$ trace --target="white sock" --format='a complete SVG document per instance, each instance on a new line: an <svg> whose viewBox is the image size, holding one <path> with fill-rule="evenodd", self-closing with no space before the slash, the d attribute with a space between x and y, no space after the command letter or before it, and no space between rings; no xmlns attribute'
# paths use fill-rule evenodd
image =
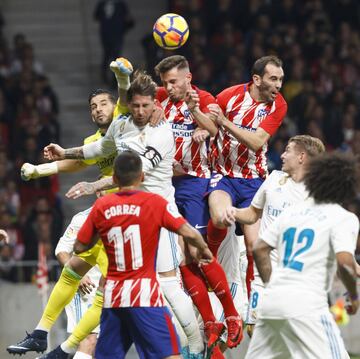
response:
<svg viewBox="0 0 360 359"><path fill-rule="evenodd" d="M160 285L163 292L174 313L185 333L187 337L189 348L191 353L199 353L203 351L204 347L198 324L190 297L185 293L180 283L178 278L174 276L175 277L159 277Z"/></svg>
<svg viewBox="0 0 360 359"><path fill-rule="evenodd" d="M75 353L76 349L77 348L69 347L66 342L65 340L60 346L62 350L66 353L71 354Z"/></svg>
<svg viewBox="0 0 360 359"><path fill-rule="evenodd" d="M74 356L73 359L92 359L92 355L84 353L84 352L77 351Z"/></svg>

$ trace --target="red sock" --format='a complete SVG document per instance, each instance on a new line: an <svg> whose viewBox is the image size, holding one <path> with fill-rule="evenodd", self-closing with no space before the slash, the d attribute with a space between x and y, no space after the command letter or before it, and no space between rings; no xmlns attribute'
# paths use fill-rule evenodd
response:
<svg viewBox="0 0 360 359"><path fill-rule="evenodd" d="M201 268L209 284L221 302L224 310L225 317L234 316L239 316L234 304L230 291L224 270L223 269L216 259L210 263L201 265Z"/></svg>
<svg viewBox="0 0 360 359"><path fill-rule="evenodd" d="M217 256L218 249L220 245L225 238L227 233L227 228L217 228L213 223L211 219L210 219L208 223L207 230L207 240L209 248L215 257Z"/></svg>
<svg viewBox="0 0 360 359"><path fill-rule="evenodd" d="M254 278L254 263L253 256L249 254L247 254L248 263L246 275L246 284L247 288L248 298L250 298L251 287L251 283Z"/></svg>
<svg viewBox="0 0 360 359"><path fill-rule="evenodd" d="M180 270L181 272L184 285L190 296L193 302L202 316L204 323L211 321L216 321L211 305L206 284L201 272L196 263L192 263L184 266L180 266Z"/></svg>

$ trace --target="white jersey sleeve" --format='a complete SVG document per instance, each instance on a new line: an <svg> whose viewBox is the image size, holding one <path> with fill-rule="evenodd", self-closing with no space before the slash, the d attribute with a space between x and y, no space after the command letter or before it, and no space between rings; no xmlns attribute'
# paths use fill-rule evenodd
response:
<svg viewBox="0 0 360 359"><path fill-rule="evenodd" d="M115 137L117 128L120 120L113 120L108 129L104 137L103 137L97 141L90 143L84 145L83 147L84 159L91 159L105 156L110 155L116 151Z"/></svg>
<svg viewBox="0 0 360 359"><path fill-rule="evenodd" d="M263 234L258 237L262 240L267 243L270 247L275 248L277 247L280 230L281 218L283 217L283 213L278 217L271 223L267 229L267 231L262 233Z"/></svg>
<svg viewBox="0 0 360 359"><path fill-rule="evenodd" d="M163 160L169 157L173 158L175 153L175 142L170 127L166 124L160 121L160 124L153 128L149 128L149 134L151 131L151 135L148 137L145 150L141 155L143 164L143 170L145 174L151 171Z"/></svg>
<svg viewBox="0 0 360 359"><path fill-rule="evenodd" d="M251 205L254 207L258 209L263 209L265 204L266 198L266 191L269 185L269 183L271 183L274 171L273 171L270 175L263 183L259 188L252 200Z"/></svg>
<svg viewBox="0 0 360 359"><path fill-rule="evenodd" d="M356 246L359 230L359 221L356 215L352 213L348 213L346 217L345 216L339 225L335 226L331 229L330 236L330 240L335 253L344 252L348 252L354 254Z"/></svg>
<svg viewBox="0 0 360 359"><path fill-rule="evenodd" d="M70 254L73 252L73 247L79 231L86 219L91 209L91 208L87 209L87 210L80 212L73 217L70 223L66 229L63 235L59 240L55 250L55 256L62 252Z"/></svg>

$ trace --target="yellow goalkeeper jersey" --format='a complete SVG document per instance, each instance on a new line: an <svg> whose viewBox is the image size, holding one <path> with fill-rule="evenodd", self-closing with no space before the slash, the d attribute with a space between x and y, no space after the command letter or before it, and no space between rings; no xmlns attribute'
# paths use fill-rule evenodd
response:
<svg viewBox="0 0 360 359"><path fill-rule="evenodd" d="M116 157L117 153L115 152L110 155L103 157L102 157L95 159L91 159L83 160L83 162L87 165L97 165L101 173L101 176L104 177L112 176L113 172L113 164L114 160ZM103 136L102 135L99 129L95 134L89 136L84 139L84 144L95 142L101 138Z"/></svg>
<svg viewBox="0 0 360 359"><path fill-rule="evenodd" d="M95 159L83 160L84 163L88 165L98 165L102 177L108 177L113 175L113 164L115 157L116 159L117 151L108 156ZM117 118L119 115L123 115L128 113L128 107L120 105L119 100L118 100L113 113L113 118ZM102 135L99 129L96 133L84 139L84 145L99 140L102 136Z"/></svg>

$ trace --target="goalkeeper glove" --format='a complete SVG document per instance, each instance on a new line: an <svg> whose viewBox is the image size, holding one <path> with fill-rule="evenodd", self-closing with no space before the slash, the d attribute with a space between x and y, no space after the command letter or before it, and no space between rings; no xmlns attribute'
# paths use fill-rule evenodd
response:
<svg viewBox="0 0 360 359"><path fill-rule="evenodd" d="M39 165L36 166L29 163L24 163L21 168L21 178L25 181L30 181L28 180L52 175L58 173L58 166L56 162L50 162L52 163L47 163Z"/></svg>
<svg viewBox="0 0 360 359"><path fill-rule="evenodd" d="M110 68L111 70L115 75L118 85L119 89L128 90L130 86L130 75L132 74L133 70L132 64L126 59L122 57L120 57L110 63Z"/></svg>

